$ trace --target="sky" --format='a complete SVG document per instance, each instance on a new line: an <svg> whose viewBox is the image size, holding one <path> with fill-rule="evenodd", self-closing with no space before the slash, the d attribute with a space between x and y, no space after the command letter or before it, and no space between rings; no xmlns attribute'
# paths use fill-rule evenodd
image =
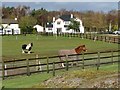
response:
<svg viewBox="0 0 120 90"><path fill-rule="evenodd" d="M119 2L119 0L17 0L17 2ZM16 0L0 0L3 2L16 2Z"/></svg>
<svg viewBox="0 0 120 90"><path fill-rule="evenodd" d="M55 2L54 0L52 1L54 2L41 2L40 0L32 1L34 0L29 0L29 2L25 1L27 2L10 2L11 0L10 1L4 0L4 3L2 0L2 5L12 7L16 7L20 5L23 5L30 6L31 9L37 9L44 8L48 10L49 11L64 9L69 10L82 11L91 10L96 11L100 11L107 12L114 9L118 9L118 4L117 0L116 2L92 2L94 1L90 2L72 2L69 0L69 1L71 2L60 2L58 1L60 0L55 0L59 2ZM68 1L68 0L64 0L64 1ZM75 0L77 1L79 0Z"/></svg>

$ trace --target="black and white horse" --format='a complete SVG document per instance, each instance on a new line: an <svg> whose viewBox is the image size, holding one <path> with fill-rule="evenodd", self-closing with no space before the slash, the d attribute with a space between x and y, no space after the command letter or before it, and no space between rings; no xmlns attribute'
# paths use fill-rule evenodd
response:
<svg viewBox="0 0 120 90"><path fill-rule="evenodd" d="M27 46L27 44L23 44L22 47L22 53L26 53L26 49L28 52L29 55L30 53L30 52L33 46L33 43L29 43Z"/></svg>

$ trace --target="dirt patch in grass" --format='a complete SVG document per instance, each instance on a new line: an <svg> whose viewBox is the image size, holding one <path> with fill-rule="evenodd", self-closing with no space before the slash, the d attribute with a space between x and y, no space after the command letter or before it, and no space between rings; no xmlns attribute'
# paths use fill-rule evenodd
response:
<svg viewBox="0 0 120 90"><path fill-rule="evenodd" d="M118 88L119 86L118 80L118 76L117 72L100 71L95 71L97 70L93 71L85 70L80 71L76 70L78 71L69 72L62 75L59 75L43 82L44 83L40 83L40 84L33 87L37 88L35 87L39 88L43 87L48 88Z"/></svg>

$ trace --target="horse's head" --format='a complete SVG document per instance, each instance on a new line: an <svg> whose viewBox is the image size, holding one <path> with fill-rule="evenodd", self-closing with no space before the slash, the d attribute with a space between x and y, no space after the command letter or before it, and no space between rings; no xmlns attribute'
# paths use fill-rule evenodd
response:
<svg viewBox="0 0 120 90"><path fill-rule="evenodd" d="M83 50L83 52L87 51L87 47L86 49L85 45L81 45L76 48L75 49L76 53L78 54L82 52Z"/></svg>

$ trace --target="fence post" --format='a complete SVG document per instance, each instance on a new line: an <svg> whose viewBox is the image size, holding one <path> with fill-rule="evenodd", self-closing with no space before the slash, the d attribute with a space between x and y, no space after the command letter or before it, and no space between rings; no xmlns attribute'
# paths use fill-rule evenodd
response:
<svg viewBox="0 0 120 90"><path fill-rule="evenodd" d="M106 41L106 35L105 37L105 43Z"/></svg>
<svg viewBox="0 0 120 90"><path fill-rule="evenodd" d="M39 64L39 62L37 58L38 58L38 55L36 55L36 64ZM38 71L39 67L40 66L36 66L36 71Z"/></svg>
<svg viewBox="0 0 120 90"><path fill-rule="evenodd" d="M47 73L49 73L49 57L47 57Z"/></svg>
<svg viewBox="0 0 120 90"><path fill-rule="evenodd" d="M2 60L2 78L4 81L5 71L5 67L4 60Z"/></svg>
<svg viewBox="0 0 120 90"><path fill-rule="evenodd" d="M92 36L90 33L90 38L89 38L91 41Z"/></svg>
<svg viewBox="0 0 120 90"><path fill-rule="evenodd" d="M98 56L97 65L97 70L99 70L100 64L100 52L98 52Z"/></svg>
<svg viewBox="0 0 120 90"><path fill-rule="evenodd" d="M112 43L115 43L115 36L114 38L114 42Z"/></svg>
<svg viewBox="0 0 120 90"><path fill-rule="evenodd" d="M111 51L111 58L112 64L114 64L113 61L113 51Z"/></svg>
<svg viewBox="0 0 120 90"><path fill-rule="evenodd" d="M79 37L79 33L77 33L77 37Z"/></svg>
<svg viewBox="0 0 120 90"><path fill-rule="evenodd" d="M53 62L53 76L55 76L55 62Z"/></svg>
<svg viewBox="0 0 120 90"><path fill-rule="evenodd" d="M86 39L88 39L88 35L86 33Z"/></svg>
<svg viewBox="0 0 120 90"><path fill-rule="evenodd" d="M81 38L81 33L79 33L79 38Z"/></svg>
<svg viewBox="0 0 120 90"><path fill-rule="evenodd" d="M82 68L84 69L84 51L82 54L82 63L83 61L82 65L83 64Z"/></svg>
<svg viewBox="0 0 120 90"><path fill-rule="evenodd" d="M29 63L29 59L26 59L27 69L27 75L30 76L30 72Z"/></svg>
<svg viewBox="0 0 120 90"><path fill-rule="evenodd" d="M68 56L66 54L66 70L67 72L69 67L68 66Z"/></svg>
<svg viewBox="0 0 120 90"><path fill-rule="evenodd" d="M101 35L101 41L103 41L103 37Z"/></svg>
<svg viewBox="0 0 120 90"><path fill-rule="evenodd" d="M110 44L111 39L109 36L109 42Z"/></svg>
<svg viewBox="0 0 120 90"><path fill-rule="evenodd" d="M81 38L84 39L84 34L81 34Z"/></svg>

